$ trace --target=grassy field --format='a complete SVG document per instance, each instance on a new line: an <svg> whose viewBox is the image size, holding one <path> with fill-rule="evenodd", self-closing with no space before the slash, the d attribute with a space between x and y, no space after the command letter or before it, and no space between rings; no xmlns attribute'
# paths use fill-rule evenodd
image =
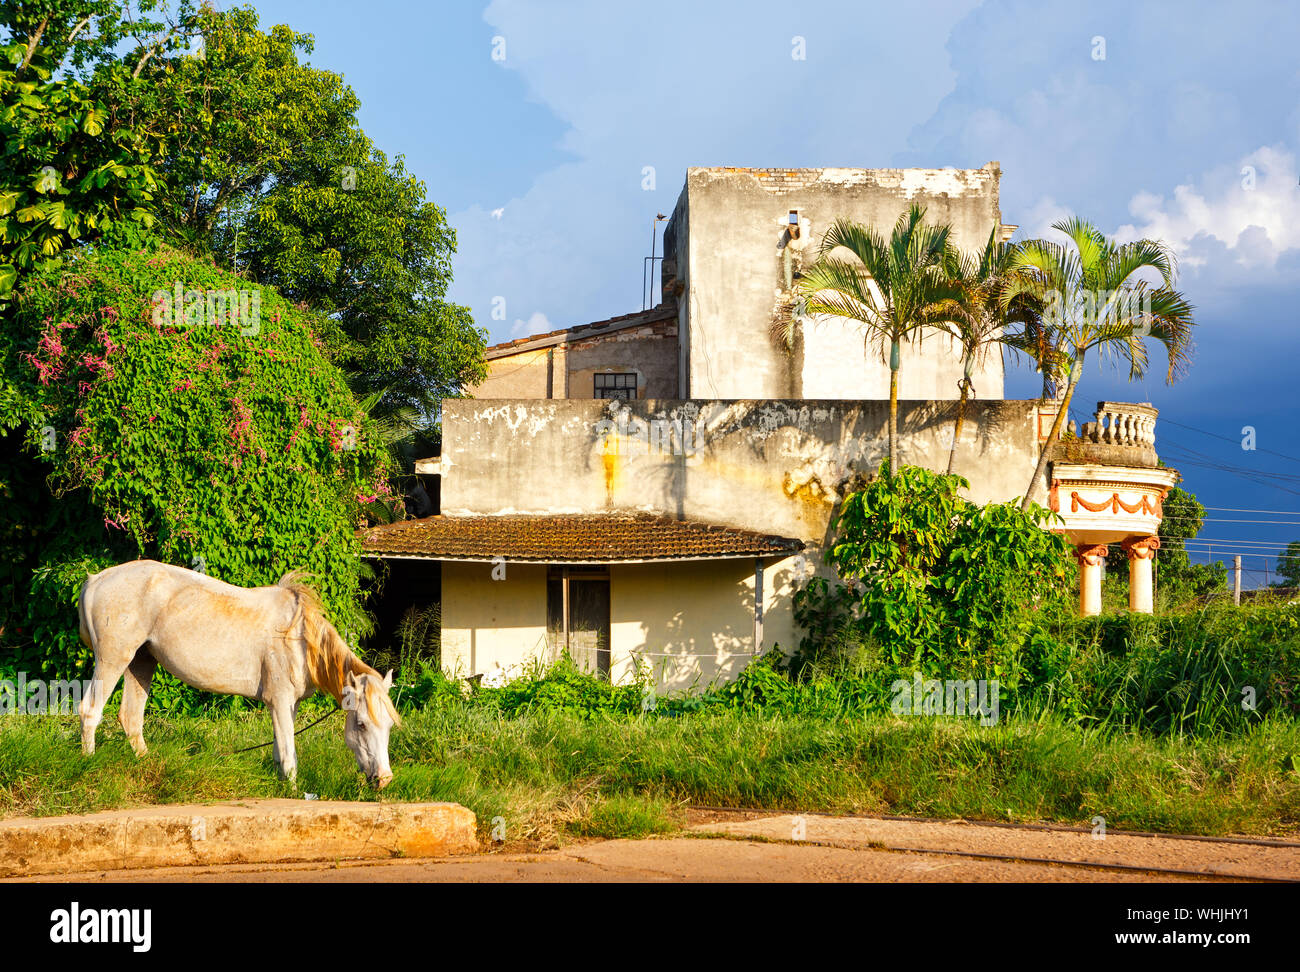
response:
<svg viewBox="0 0 1300 972"><path fill-rule="evenodd" d="M687 804L1088 824L1099 814L1110 828L1215 834L1296 834L1300 829L1300 722L1270 719L1246 733L1194 739L1084 729L1055 722L1009 718L993 728L962 720L873 716L825 719L730 710L676 716L577 716L561 712L505 716L481 709L451 707L409 712L391 744L395 782L383 794L384 800L460 802L476 812L485 841L503 833L508 845L551 846L582 836L638 836L675 829ZM206 717L151 716L144 729L152 751L137 761L114 719L105 718L96 755L82 757L76 717L14 715L0 718L0 816L62 814L155 804L317 794L322 799L373 800L343 743L339 715L299 737L299 790L277 780L269 748L235 755L235 749L271 739L270 718L257 711Z"/></svg>

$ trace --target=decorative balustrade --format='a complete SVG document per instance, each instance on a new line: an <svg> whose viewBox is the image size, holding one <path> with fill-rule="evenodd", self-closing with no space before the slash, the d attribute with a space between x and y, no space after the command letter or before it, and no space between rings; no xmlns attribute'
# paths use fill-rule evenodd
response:
<svg viewBox="0 0 1300 972"><path fill-rule="evenodd" d="M1102 401L1098 403L1094 422L1087 422L1080 431L1074 421L1068 424L1069 432L1082 442L1148 449L1154 449L1156 419L1159 411L1147 403L1126 403Z"/></svg>

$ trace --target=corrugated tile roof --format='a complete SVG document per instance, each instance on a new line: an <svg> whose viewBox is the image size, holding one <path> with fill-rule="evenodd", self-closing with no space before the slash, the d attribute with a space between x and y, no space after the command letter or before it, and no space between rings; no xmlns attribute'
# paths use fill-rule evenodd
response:
<svg viewBox="0 0 1300 972"><path fill-rule="evenodd" d="M364 553L371 555L451 560L490 561L501 556L506 562L573 563L604 563L742 558L791 555L805 547L799 539L677 519L662 514L639 512L613 512L584 514L440 515L371 527L361 532Z"/></svg>

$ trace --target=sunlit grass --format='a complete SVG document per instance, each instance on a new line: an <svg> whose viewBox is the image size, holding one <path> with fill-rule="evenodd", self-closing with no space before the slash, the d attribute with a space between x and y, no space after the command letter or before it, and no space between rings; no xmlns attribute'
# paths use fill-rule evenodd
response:
<svg viewBox="0 0 1300 972"><path fill-rule="evenodd" d="M1189 833L1294 833L1300 826L1300 723L1272 718L1244 733L1203 738L1160 737L1013 718L987 728L963 720L874 716L825 719L721 709L670 718L653 715L580 718L561 712L508 716L468 705L408 712L390 747L395 778L382 800L459 802L475 812L486 844L553 846L578 837L641 836L671 830L687 804L1088 824L1101 815L1110 828ZM299 737L298 790L277 779L269 747L239 754L234 750L271 739L270 719L261 711L199 718L151 716L145 727L151 751L137 760L116 723L105 718L94 756L80 754L78 724L73 716L11 716L0 718L0 816L66 814L143 805L316 795L321 799L374 800L343 743L338 716Z"/></svg>

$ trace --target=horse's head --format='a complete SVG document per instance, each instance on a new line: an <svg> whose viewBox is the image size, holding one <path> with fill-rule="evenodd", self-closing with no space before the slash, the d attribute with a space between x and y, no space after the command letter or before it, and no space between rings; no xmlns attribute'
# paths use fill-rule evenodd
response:
<svg viewBox="0 0 1300 972"><path fill-rule="evenodd" d="M393 775L389 763L388 746L390 730L400 721L388 694L393 682L392 670L381 680L375 675L349 671L342 695L343 707L346 711L345 740L355 757L361 770L372 784L381 789L390 783Z"/></svg>

